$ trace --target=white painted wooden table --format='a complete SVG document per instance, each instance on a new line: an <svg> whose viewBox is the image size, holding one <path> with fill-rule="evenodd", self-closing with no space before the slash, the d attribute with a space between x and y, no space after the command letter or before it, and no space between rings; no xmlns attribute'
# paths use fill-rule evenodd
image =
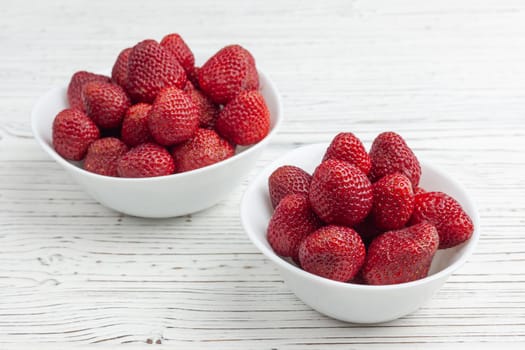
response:
<svg viewBox="0 0 525 350"><path fill-rule="evenodd" d="M522 0L364 1L172 1L140 1L130 5L128 1L43 1L1 0L0 27L0 348L51 349L94 343L103 348L153 346L159 342L171 349L329 349L405 347L442 348L444 343L462 343L464 347L481 342L489 349L496 343L525 341L525 7ZM146 220L124 216L102 207L86 195L34 142L28 125L33 102L51 86L64 83L76 69L96 70L110 66L120 49L148 36L159 39L168 32L181 32L192 47L210 51L235 42L248 47L282 91L286 120L281 131L250 176L278 155L302 144L329 140L339 130L353 131L369 143L377 133L387 129L399 131L420 156L454 175L477 199L482 219L482 238L474 255L420 311L388 324L369 326L346 324L322 316L299 301L283 283L277 271L246 238L238 218L239 201L249 179L217 207L192 216L166 220Z"/></svg>

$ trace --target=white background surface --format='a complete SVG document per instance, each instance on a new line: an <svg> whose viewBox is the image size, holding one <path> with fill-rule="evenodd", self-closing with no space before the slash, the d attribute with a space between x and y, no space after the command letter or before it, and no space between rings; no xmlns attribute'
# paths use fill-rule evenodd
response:
<svg viewBox="0 0 525 350"><path fill-rule="evenodd" d="M466 347L475 343L525 342L525 155L525 2L516 0L370 1L170 1L39 1L2 0L0 24L0 348L55 348L91 343L110 348L122 343L146 346L148 339L174 349L315 349L382 348L388 343L399 349L419 345L423 348L443 348L443 343L460 342ZM419 156L454 175L476 197L482 218L482 238L472 259L448 281L437 295L418 312L394 322L372 326L346 324L326 318L304 305L285 287L276 269L251 244L240 227L238 205L248 180L219 205L210 210L187 217L165 220L144 220L121 215L96 204L65 173L38 148L29 131L29 114L36 99L52 86L65 83L74 71L108 69L121 49L147 37L159 39L168 32L180 32L193 49L211 52L234 42L247 47L281 90L285 111L283 128L252 174L279 155L302 144L327 141L340 130L353 131L369 144L377 133L388 129L401 133Z"/></svg>

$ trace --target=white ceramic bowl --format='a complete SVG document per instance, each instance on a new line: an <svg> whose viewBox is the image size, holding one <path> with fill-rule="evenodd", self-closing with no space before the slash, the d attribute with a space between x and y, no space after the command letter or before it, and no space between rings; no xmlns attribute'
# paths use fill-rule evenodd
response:
<svg viewBox="0 0 525 350"><path fill-rule="evenodd" d="M430 191L443 191L457 199L472 219L475 227L473 235L468 241L458 246L444 250L439 250L435 256L428 277L412 282L394 285L374 286L343 283L323 278L307 272L290 263L274 253L266 238L266 228L273 212L268 193L268 177L279 166L288 164L298 166L311 173L320 162L328 144L315 144L302 147L290 152L267 167L251 183L245 193L241 205L241 219L245 230L251 240L265 256L277 265L287 286L304 302L321 313L343 321L358 323L376 323L389 321L406 315L416 310L438 290L450 275L460 267L472 253L479 238L480 230L479 216L475 204L459 183L430 165L422 163L421 186Z"/></svg>
<svg viewBox="0 0 525 350"><path fill-rule="evenodd" d="M156 218L180 216L199 211L211 207L229 194L242 180L254 165L260 154L275 134L281 122L281 102L279 94L274 84L264 73L259 72L261 91L271 112L271 128L269 134L257 144L247 147L238 147L237 154L226 160L206 167L183 173L160 177L146 178L120 178L103 176L83 170L79 163L66 160L56 153L52 146L52 123L56 114L68 106L66 94L67 86L54 88L41 97L33 108L32 115L32 128L33 134L40 146L67 171L86 192L103 205L120 212L134 216Z"/></svg>

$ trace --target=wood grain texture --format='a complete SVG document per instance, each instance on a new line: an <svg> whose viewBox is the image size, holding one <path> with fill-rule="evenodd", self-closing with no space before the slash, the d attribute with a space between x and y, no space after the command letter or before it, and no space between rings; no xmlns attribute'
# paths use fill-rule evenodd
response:
<svg viewBox="0 0 525 350"><path fill-rule="evenodd" d="M5 0L0 13L0 275L0 348L116 348L140 348L150 343L161 343L170 348L197 349L378 349L390 344L393 349L459 347L495 348L496 344L519 348L525 340L525 155L525 2L517 0L369 1L152 1L132 3L125 1L67 1L39 2ZM482 236L475 254L465 266L454 274L434 298L416 313L386 324L367 326L347 324L324 317L306 306L287 289L275 267L251 245L240 226L238 206L249 177L226 200L210 210L190 216L164 220L146 220L124 216L103 207L87 196L32 140L28 115L36 99L53 85L63 84L74 71L108 69L121 49L147 37L160 39L166 33L179 31L195 49L210 53L229 43L240 43L252 51L261 67L272 77L282 93L286 119L278 136L259 161L251 177L275 157L302 144L329 140L337 131L351 130L369 144L377 133L391 129L403 134L420 158L434 163L460 180L478 201L482 222Z"/></svg>

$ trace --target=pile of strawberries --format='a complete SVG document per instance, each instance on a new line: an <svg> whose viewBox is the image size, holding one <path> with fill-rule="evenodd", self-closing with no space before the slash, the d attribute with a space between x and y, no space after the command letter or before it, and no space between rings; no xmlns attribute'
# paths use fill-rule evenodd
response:
<svg viewBox="0 0 525 350"><path fill-rule="evenodd" d="M421 174L421 168L418 160L401 136L393 132L384 132L377 136L368 154L358 137L351 133L340 133L334 138L326 151L322 162L311 175L297 167L289 165L278 167L269 178L269 190L272 204L275 209L267 230L268 241L278 255L290 258L304 270L320 276L338 281L379 285L403 283L426 277L436 250L455 246L469 239L474 229L472 221L455 199L442 192L428 192L418 186Z"/></svg>
<svg viewBox="0 0 525 350"><path fill-rule="evenodd" d="M61 111L54 119L52 137L54 149L65 159L78 161L84 159L83 166L87 171L108 176L131 177L151 177L183 172L203 167L226 159L234 155L236 145L249 145L259 142L268 134L270 126L270 113L263 97L259 91L259 79L254 58L247 50L238 45L226 46L209 59L202 67L196 67L193 53L178 34L169 34L159 43L153 40L144 40L133 47L124 49L119 55L113 67L111 77L83 71L75 72L66 91L70 108Z"/></svg>

